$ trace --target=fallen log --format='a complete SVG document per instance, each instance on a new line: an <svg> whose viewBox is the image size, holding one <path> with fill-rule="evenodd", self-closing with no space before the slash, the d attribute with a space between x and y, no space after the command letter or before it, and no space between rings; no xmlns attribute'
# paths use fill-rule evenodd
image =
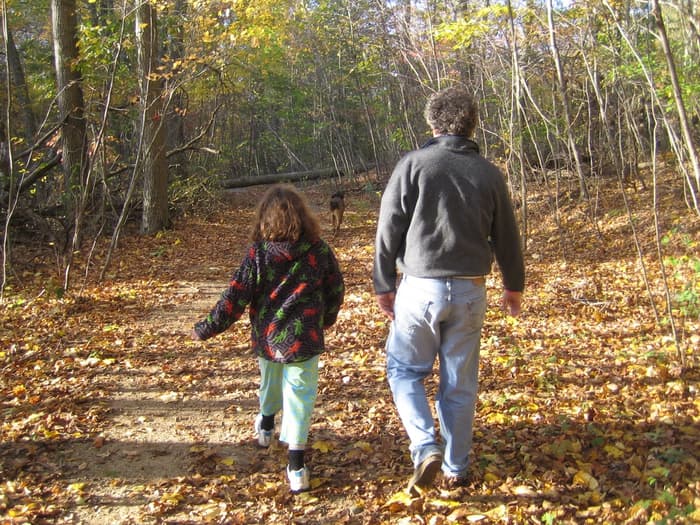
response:
<svg viewBox="0 0 700 525"><path fill-rule="evenodd" d="M221 182L221 186L226 189L238 188L256 185L260 185L311 180L315 180L323 178L328 178L333 176L342 177L342 173L338 172L334 167L314 170L282 173L240 177L235 179L228 179Z"/></svg>

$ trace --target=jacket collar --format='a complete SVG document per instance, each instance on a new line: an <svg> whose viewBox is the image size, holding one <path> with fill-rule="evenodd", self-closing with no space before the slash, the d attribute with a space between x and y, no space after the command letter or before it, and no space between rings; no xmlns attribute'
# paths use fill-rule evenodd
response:
<svg viewBox="0 0 700 525"><path fill-rule="evenodd" d="M443 147L449 149L459 151L465 153L479 153L479 147L477 143L467 137L458 135L439 135L428 140L420 149L434 146Z"/></svg>

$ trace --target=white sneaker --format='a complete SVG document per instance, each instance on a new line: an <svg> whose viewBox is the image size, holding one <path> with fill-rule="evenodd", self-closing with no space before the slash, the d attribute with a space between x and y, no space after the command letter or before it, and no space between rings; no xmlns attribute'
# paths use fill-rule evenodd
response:
<svg viewBox="0 0 700 525"><path fill-rule="evenodd" d="M262 414L258 414L255 420L254 426L255 434L257 435L258 445L265 448L269 447L271 443L273 434L273 430L264 430L261 428L262 420Z"/></svg>
<svg viewBox="0 0 700 525"><path fill-rule="evenodd" d="M305 466L298 470L291 471L287 465L287 475L290 485L290 490L293 492L300 492L308 490L310 488L309 473L309 469Z"/></svg>

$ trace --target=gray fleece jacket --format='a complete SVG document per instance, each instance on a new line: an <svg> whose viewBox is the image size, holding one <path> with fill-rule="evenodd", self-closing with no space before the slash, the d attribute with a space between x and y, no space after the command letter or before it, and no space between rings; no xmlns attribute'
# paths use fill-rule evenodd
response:
<svg viewBox="0 0 700 525"><path fill-rule="evenodd" d="M517 224L503 175L497 167L480 155L478 145L464 136L443 135L432 139L419 149L409 152L397 164L383 193L376 235L373 281L376 294L388 293L396 289L397 271L416 277L484 276L490 273L494 256L500 268L505 289L521 292L524 288L524 265Z"/></svg>

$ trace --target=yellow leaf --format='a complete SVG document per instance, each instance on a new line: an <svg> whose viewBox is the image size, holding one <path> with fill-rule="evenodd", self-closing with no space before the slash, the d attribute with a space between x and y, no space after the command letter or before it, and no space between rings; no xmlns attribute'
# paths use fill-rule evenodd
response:
<svg viewBox="0 0 700 525"><path fill-rule="evenodd" d="M314 496L308 492L302 492L296 496L297 499L303 503L303 504L308 505L314 504L318 502L318 497Z"/></svg>
<svg viewBox="0 0 700 525"><path fill-rule="evenodd" d="M85 488L86 484L85 482L77 482L69 485L69 489L74 492L81 492Z"/></svg>
<svg viewBox="0 0 700 525"><path fill-rule="evenodd" d="M317 488L329 480L329 478L319 477L315 477L310 480L310 484L312 490Z"/></svg>
<svg viewBox="0 0 700 525"><path fill-rule="evenodd" d="M360 449L366 452L371 452L372 448L372 447L368 442L364 441L359 441L354 444L353 447L356 448Z"/></svg>
<svg viewBox="0 0 700 525"><path fill-rule="evenodd" d="M506 423L508 419L503 413L499 413L495 412L496 413L491 413L487 415L486 419L487 423L492 424L506 424Z"/></svg>
<svg viewBox="0 0 700 525"><path fill-rule="evenodd" d="M499 481L500 478L496 475L490 472L486 472L484 475L484 481L490 483Z"/></svg>
<svg viewBox="0 0 700 525"><path fill-rule="evenodd" d="M645 475L656 478L665 478L669 476L669 471L666 467L658 466L649 470L645 471Z"/></svg>
<svg viewBox="0 0 700 525"><path fill-rule="evenodd" d="M369 357L369 354L365 354L357 353L353 355L352 360L357 364L364 365Z"/></svg>
<svg viewBox="0 0 700 525"><path fill-rule="evenodd" d="M625 452L614 445L605 445L604 449L608 455L612 456L613 458L618 459L624 456Z"/></svg>
<svg viewBox="0 0 700 525"><path fill-rule="evenodd" d="M385 504L384 507L388 508L392 512L397 512L409 507L412 501L412 497L407 492L403 491L399 491L392 496Z"/></svg>
<svg viewBox="0 0 700 525"><path fill-rule="evenodd" d="M317 441L313 443L312 448L318 450L323 453L326 453L333 449L333 448L332 444L326 441Z"/></svg>
<svg viewBox="0 0 700 525"><path fill-rule="evenodd" d="M160 499L161 502L166 504L175 505L179 504L179 502L183 500L183 495L178 493L164 493Z"/></svg>
<svg viewBox="0 0 700 525"><path fill-rule="evenodd" d="M13 388L13 393L16 397L20 397L25 395L26 393L26 387L23 385L18 385Z"/></svg>
<svg viewBox="0 0 700 525"><path fill-rule="evenodd" d="M234 458L229 456L230 457L225 457L220 460L220 464L221 463L228 466L232 466L235 462Z"/></svg>
<svg viewBox="0 0 700 525"><path fill-rule="evenodd" d="M453 508L458 507L463 504L457 501L441 499L431 499L430 502L431 505L437 508Z"/></svg>
<svg viewBox="0 0 700 525"><path fill-rule="evenodd" d="M592 490L597 489L599 485L596 479L590 474L580 469L574 476L573 481L574 485L577 485L587 487Z"/></svg>

